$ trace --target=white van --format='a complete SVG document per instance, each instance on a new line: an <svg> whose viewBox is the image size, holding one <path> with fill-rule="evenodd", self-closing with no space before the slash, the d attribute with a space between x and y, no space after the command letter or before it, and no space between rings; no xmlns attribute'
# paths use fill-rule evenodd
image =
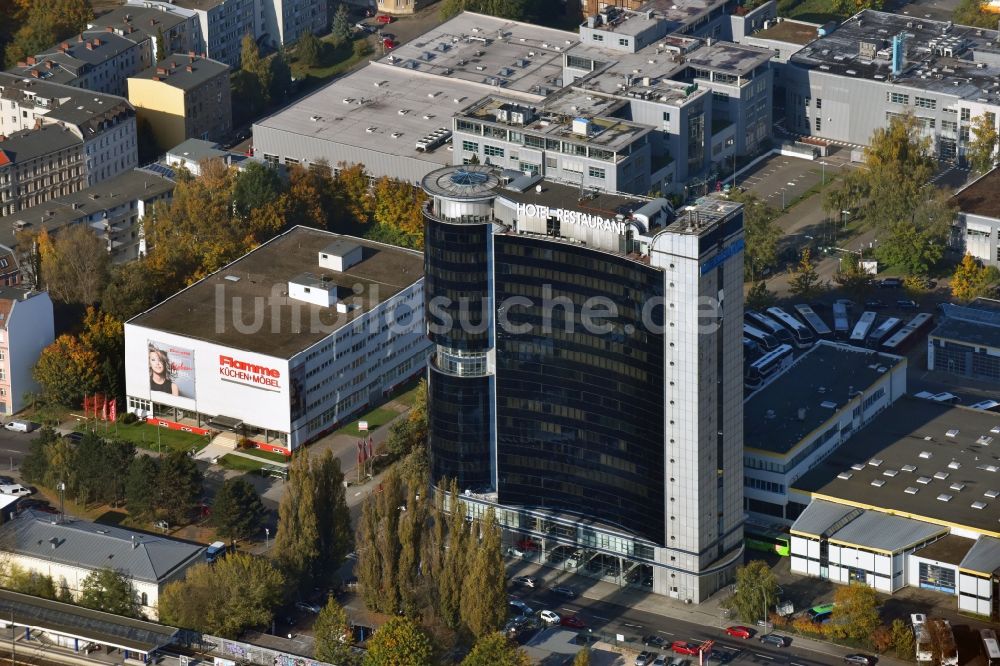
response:
<svg viewBox="0 0 1000 666"><path fill-rule="evenodd" d="M9 485L0 485L0 493L8 495L27 496L33 494L32 490L19 484L13 484Z"/></svg>
<svg viewBox="0 0 1000 666"><path fill-rule="evenodd" d="M27 433L35 429L35 424L28 421L18 420L11 420L4 425L5 429L16 432L23 432Z"/></svg>

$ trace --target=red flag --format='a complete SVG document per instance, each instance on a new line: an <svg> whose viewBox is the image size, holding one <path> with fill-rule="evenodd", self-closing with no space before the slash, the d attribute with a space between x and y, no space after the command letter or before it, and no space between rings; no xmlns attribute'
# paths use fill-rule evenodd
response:
<svg viewBox="0 0 1000 666"><path fill-rule="evenodd" d="M108 420L108 404L105 397L102 401L101 416L101 420L106 421Z"/></svg>
<svg viewBox="0 0 1000 666"><path fill-rule="evenodd" d="M111 403L109 413L109 420L113 422L116 421L117 414L116 407L117 399L115 398Z"/></svg>
<svg viewBox="0 0 1000 666"><path fill-rule="evenodd" d="M358 452L357 455L357 464L360 465L363 463L363 456L362 445L360 440L358 440L357 445Z"/></svg>
<svg viewBox="0 0 1000 666"><path fill-rule="evenodd" d="M373 454L373 441L371 436L369 436L367 444L367 457L370 458L374 457Z"/></svg>
<svg viewBox="0 0 1000 666"><path fill-rule="evenodd" d="M84 416L86 420L89 416L89 399L90 401L89 395L85 395L83 401L83 406Z"/></svg>

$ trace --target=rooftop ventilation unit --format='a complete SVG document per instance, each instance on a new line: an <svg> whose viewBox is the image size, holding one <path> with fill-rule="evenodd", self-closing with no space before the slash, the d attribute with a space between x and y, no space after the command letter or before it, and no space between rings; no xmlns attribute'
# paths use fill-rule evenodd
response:
<svg viewBox="0 0 1000 666"><path fill-rule="evenodd" d="M984 445L989 445L993 442L993 437L984 435L979 437L976 441L977 444Z"/></svg>
<svg viewBox="0 0 1000 666"><path fill-rule="evenodd" d="M885 480L881 479L875 479L870 482L870 485L879 488L885 485Z"/></svg>
<svg viewBox="0 0 1000 666"><path fill-rule="evenodd" d="M952 460L954 461L949 462L948 467L949 469L956 470L961 468L961 464L957 461Z"/></svg>
<svg viewBox="0 0 1000 666"><path fill-rule="evenodd" d="M976 501L971 504L970 507L974 509L981 510L985 508L986 508L987 504L981 501Z"/></svg>
<svg viewBox="0 0 1000 666"><path fill-rule="evenodd" d="M991 499L994 499L1000 496L1000 491L993 489L991 489L984 492L984 496Z"/></svg>
<svg viewBox="0 0 1000 666"><path fill-rule="evenodd" d="M919 454L919 458L924 459L930 459L934 456L931 452L927 451L923 451Z"/></svg>
<svg viewBox="0 0 1000 666"><path fill-rule="evenodd" d="M955 438L959 433L960 431L957 429L950 429L945 433L947 437L951 438Z"/></svg>
<svg viewBox="0 0 1000 666"><path fill-rule="evenodd" d="M908 494L913 495L917 494L919 491L919 489L915 487L911 486L905 489L904 492Z"/></svg>
<svg viewBox="0 0 1000 666"><path fill-rule="evenodd" d="M934 474L934 478L938 480L945 480L948 478L949 474L950 473L942 471Z"/></svg>
<svg viewBox="0 0 1000 666"><path fill-rule="evenodd" d="M950 502L953 496L946 494L943 493L938 495L936 499L943 502Z"/></svg>
<svg viewBox="0 0 1000 666"><path fill-rule="evenodd" d="M932 479L930 477L920 476L922 477L918 477L917 482L918 483L922 485L927 485L931 483Z"/></svg>
<svg viewBox="0 0 1000 666"><path fill-rule="evenodd" d="M905 472L913 472L917 469L915 465L906 464L901 467L901 470Z"/></svg>
<svg viewBox="0 0 1000 666"><path fill-rule="evenodd" d="M856 471L860 471L864 469L865 465L861 463L856 463L851 466L852 469Z"/></svg>
<svg viewBox="0 0 1000 666"><path fill-rule="evenodd" d="M868 465L875 467L878 467L882 465L884 461L882 459L874 458L868 462Z"/></svg>
<svg viewBox="0 0 1000 666"><path fill-rule="evenodd" d="M886 469L888 470L883 471L883 475L891 478L897 476L898 472L897 470L890 469Z"/></svg>
<svg viewBox="0 0 1000 666"><path fill-rule="evenodd" d="M954 483L949 486L950 490L957 492L960 492L964 489L965 485L964 483L957 482L955 483Z"/></svg>
<svg viewBox="0 0 1000 666"><path fill-rule="evenodd" d="M848 480L853 476L851 472L840 472L842 473L838 474L838 478L844 480Z"/></svg>

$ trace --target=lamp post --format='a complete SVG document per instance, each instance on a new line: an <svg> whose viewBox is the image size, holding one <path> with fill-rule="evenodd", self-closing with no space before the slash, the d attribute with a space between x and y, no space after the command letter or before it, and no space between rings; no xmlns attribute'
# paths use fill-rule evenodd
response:
<svg viewBox="0 0 1000 666"><path fill-rule="evenodd" d="M825 169L826 163L824 162L820 162L820 164L822 168L822 176L821 185L825 187Z"/></svg>
<svg viewBox="0 0 1000 666"><path fill-rule="evenodd" d="M841 212L842 218L842 224L844 229L846 230L847 220L850 214L851 214L850 211L846 210L842 210Z"/></svg>
<svg viewBox="0 0 1000 666"><path fill-rule="evenodd" d="M786 188L781 188L782 204L782 211L786 210L785 209L785 194Z"/></svg>
<svg viewBox="0 0 1000 666"><path fill-rule="evenodd" d="M270 528L266 527L264 528L265 534L265 553L269 548L269 529Z"/></svg>

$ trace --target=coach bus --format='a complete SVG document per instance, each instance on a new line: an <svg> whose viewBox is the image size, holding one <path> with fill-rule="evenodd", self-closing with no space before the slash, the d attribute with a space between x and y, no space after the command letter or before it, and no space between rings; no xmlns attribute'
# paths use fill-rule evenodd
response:
<svg viewBox="0 0 1000 666"><path fill-rule="evenodd" d="M743 328L743 332L744 336L758 344L763 351L771 351L778 348L781 344L776 337L757 328L745 322Z"/></svg>
<svg viewBox="0 0 1000 666"><path fill-rule="evenodd" d="M884 321L870 333L867 340L867 344L872 348L878 348L882 342L892 333L901 322L900 318L890 317Z"/></svg>
<svg viewBox="0 0 1000 666"><path fill-rule="evenodd" d="M846 305L843 303L835 303L832 307L834 322L834 329L835 335L839 338L844 338L848 337L850 328Z"/></svg>
<svg viewBox="0 0 1000 666"><path fill-rule="evenodd" d="M802 304L796 304L794 308L799 316L810 328L814 333L817 339L828 339L832 337L832 331L818 314L808 305Z"/></svg>
<svg viewBox="0 0 1000 666"><path fill-rule="evenodd" d="M766 311L769 316L790 331L798 348L807 348L813 345L816 340L815 335L811 329L800 321L786 312L782 309L777 307L769 307Z"/></svg>
<svg viewBox="0 0 1000 666"><path fill-rule="evenodd" d="M850 336L850 340L860 344L864 343L877 317L877 313L873 311L866 311L861 316L858 322L855 326Z"/></svg>
<svg viewBox="0 0 1000 666"><path fill-rule="evenodd" d="M758 312L748 309L745 313L745 320L764 331L773 334L782 344L796 344L791 332L770 317Z"/></svg>
<svg viewBox="0 0 1000 666"><path fill-rule="evenodd" d="M903 327L882 344L882 348L886 351L892 353L904 353L909 348L919 341L919 338L933 325L933 316L929 313L919 313Z"/></svg>
<svg viewBox="0 0 1000 666"><path fill-rule="evenodd" d="M771 381L784 370L791 366L794 361L793 351L791 345L783 344L776 349L767 353L748 367L745 374L745 387L749 389L758 389Z"/></svg>

